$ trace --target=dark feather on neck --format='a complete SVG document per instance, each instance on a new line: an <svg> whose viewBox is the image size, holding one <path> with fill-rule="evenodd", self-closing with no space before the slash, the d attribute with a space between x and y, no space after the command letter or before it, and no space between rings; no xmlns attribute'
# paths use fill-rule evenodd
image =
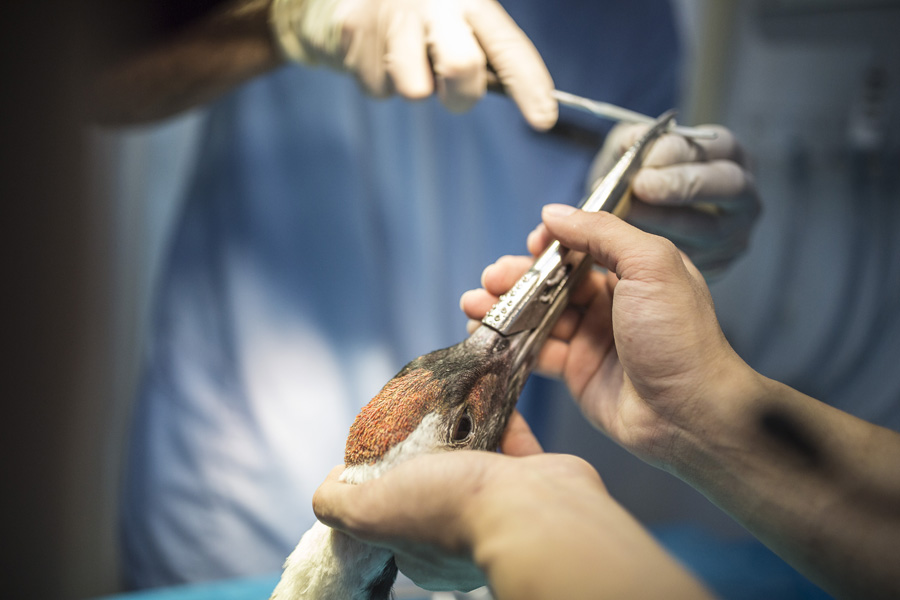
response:
<svg viewBox="0 0 900 600"><path fill-rule="evenodd" d="M382 571L374 581L368 586L368 600L390 600L392 596L391 592L398 573L398 568L392 555Z"/></svg>

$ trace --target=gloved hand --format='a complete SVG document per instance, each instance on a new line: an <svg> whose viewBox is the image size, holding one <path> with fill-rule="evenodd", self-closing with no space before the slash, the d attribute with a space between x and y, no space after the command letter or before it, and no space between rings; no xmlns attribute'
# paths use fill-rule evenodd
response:
<svg viewBox="0 0 900 600"><path fill-rule="evenodd" d="M396 93L411 100L430 96L436 90L442 102L453 112L468 110L486 91L488 63L495 70L508 93L517 104L526 120L537 130L549 129L556 123L558 107L551 95L553 82L536 48L496 0L273 0L271 21L277 44L289 59L308 64L320 63L332 68L352 73L366 92L381 98Z"/></svg>
<svg viewBox="0 0 900 600"><path fill-rule="evenodd" d="M656 141L633 182L633 202L626 220L646 231L669 238L686 253L707 279L717 275L745 250L754 224L760 212L760 206L752 176L748 171L743 151L732 133L721 125L705 126L718 132L715 140L693 140L674 134L667 134ZM588 180L591 189L615 162L647 129L647 125L621 124L613 129L593 163Z"/></svg>

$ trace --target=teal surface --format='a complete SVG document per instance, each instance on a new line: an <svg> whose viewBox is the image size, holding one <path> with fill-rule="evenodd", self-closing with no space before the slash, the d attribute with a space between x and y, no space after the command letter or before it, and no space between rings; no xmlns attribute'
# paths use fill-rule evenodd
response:
<svg viewBox="0 0 900 600"><path fill-rule="evenodd" d="M663 546L699 577L723 600L832 600L830 596L817 587L783 561L755 539L725 540L697 527L682 525L654 529L653 533ZM104 597L94 600L267 600L279 579L280 573L262 576L152 589ZM396 600L426 600L433 596L414 586L401 575L394 590ZM491 597L485 592L474 593L467 596L458 594L454 598L482 599Z"/></svg>
<svg viewBox="0 0 900 600"><path fill-rule="evenodd" d="M104 597L98 600L267 600L279 579L281 573L276 573L258 577L235 579L162 588L150 589Z"/></svg>
<svg viewBox="0 0 900 600"><path fill-rule="evenodd" d="M280 573L247 578L229 579L209 582L143 590L127 593L105 596L92 600L268 600L280 577ZM417 587L411 581L401 574L396 582L393 594L394 600L429 600L433 595ZM490 596L485 590L467 595L456 593L455 598L475 600L489 600Z"/></svg>

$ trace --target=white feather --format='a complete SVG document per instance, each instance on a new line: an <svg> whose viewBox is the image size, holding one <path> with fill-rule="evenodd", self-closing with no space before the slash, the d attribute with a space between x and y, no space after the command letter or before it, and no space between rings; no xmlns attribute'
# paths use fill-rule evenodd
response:
<svg viewBox="0 0 900 600"><path fill-rule="evenodd" d="M304 535L295 549L286 560L282 576L270 599L285 600L314 599L319 600L367 600L366 592L372 582L378 578L391 557L391 551L362 543L317 521Z"/></svg>
<svg viewBox="0 0 900 600"><path fill-rule="evenodd" d="M369 545L336 531L317 521L303 536L295 549L286 560L282 577L269 600L367 600L366 592L373 581L377 579L392 556L389 550ZM340 479L349 483L358 484L378 477L391 468L415 456L440 450L443 437L439 415L432 413L424 417L417 428L404 440L392 448L377 463L370 465L355 465L347 468Z"/></svg>

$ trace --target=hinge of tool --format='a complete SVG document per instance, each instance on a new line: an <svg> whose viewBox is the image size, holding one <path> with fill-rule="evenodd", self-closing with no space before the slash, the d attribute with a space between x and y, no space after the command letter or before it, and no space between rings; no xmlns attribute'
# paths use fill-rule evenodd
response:
<svg viewBox="0 0 900 600"><path fill-rule="evenodd" d="M568 253L566 249L559 247L557 252L547 252L531 267L507 293L503 295L485 316L482 323L494 329L503 335L509 335L534 328L538 326L564 287L572 267L564 258Z"/></svg>

